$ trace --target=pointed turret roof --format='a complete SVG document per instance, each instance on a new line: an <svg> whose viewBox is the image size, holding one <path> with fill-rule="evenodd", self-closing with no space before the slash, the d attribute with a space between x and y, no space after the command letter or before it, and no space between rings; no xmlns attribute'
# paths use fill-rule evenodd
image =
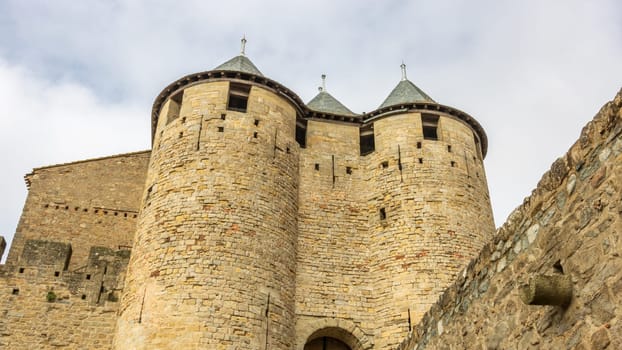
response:
<svg viewBox="0 0 622 350"><path fill-rule="evenodd" d="M402 72L402 79L380 106L379 109L393 105L408 103L423 102L436 103L433 99L420 89L416 85L406 78L406 67L403 62L401 66Z"/></svg>
<svg viewBox="0 0 622 350"><path fill-rule="evenodd" d="M215 68L214 70L223 70L243 72L261 76L264 76L253 63L246 57L245 52L245 46L247 41L244 36L241 41L241 51L239 55L229 60Z"/></svg>
<svg viewBox="0 0 622 350"><path fill-rule="evenodd" d="M322 75L322 85L319 89L319 93L311 100L306 104L309 108L315 111L329 113L333 114L354 116L356 114L350 110L330 94L326 90L325 85L325 81L326 75Z"/></svg>

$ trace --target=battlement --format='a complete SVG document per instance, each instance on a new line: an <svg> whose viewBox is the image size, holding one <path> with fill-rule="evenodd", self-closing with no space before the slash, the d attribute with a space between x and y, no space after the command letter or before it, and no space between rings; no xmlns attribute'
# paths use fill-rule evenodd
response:
<svg viewBox="0 0 622 350"><path fill-rule="evenodd" d="M108 348L111 344L119 297L123 286L130 251L126 249L113 249L95 246L90 248L88 263L84 266L69 271L72 247L69 243L40 240L27 240L17 266L5 266L3 274L0 278L0 310L5 310L4 315L0 322L0 345L7 348L16 348L26 343L35 345L40 348L63 346L67 347Z"/></svg>

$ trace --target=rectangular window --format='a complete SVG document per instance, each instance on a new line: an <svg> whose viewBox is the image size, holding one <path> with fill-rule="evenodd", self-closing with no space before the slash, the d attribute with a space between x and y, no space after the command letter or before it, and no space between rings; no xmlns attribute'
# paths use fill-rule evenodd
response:
<svg viewBox="0 0 622 350"><path fill-rule="evenodd" d="M422 127L424 139L431 140L438 140L438 124L439 116L434 114L428 114L424 113L422 116Z"/></svg>
<svg viewBox="0 0 622 350"><path fill-rule="evenodd" d="M249 85L231 82L229 89L229 96L227 107L228 110L230 110L242 112L246 112L247 109L248 99L250 92L251 86Z"/></svg>
<svg viewBox="0 0 622 350"><path fill-rule="evenodd" d="M179 117L180 111L181 106L183 98L183 89L172 96L171 97L169 103L168 111L167 116L167 125L171 122Z"/></svg>
<svg viewBox="0 0 622 350"><path fill-rule="evenodd" d="M298 123L296 125L296 134L295 136L297 141L301 148L306 148L306 126Z"/></svg>
<svg viewBox="0 0 622 350"><path fill-rule="evenodd" d="M473 134L474 141L475 145L475 150L476 154L479 159L482 159L481 146L480 147L479 137L478 139L477 135Z"/></svg>
<svg viewBox="0 0 622 350"><path fill-rule="evenodd" d="M360 129L360 155L363 156L367 155L375 151L375 142L374 133L373 129L370 129L366 130Z"/></svg>

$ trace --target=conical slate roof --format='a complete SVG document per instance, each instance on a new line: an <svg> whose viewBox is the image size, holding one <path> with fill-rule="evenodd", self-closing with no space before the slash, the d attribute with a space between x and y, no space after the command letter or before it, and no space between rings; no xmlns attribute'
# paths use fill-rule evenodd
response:
<svg viewBox="0 0 622 350"><path fill-rule="evenodd" d="M238 55L215 68L214 70L222 70L237 71L256 75L263 76L263 75L253 63L244 55Z"/></svg>
<svg viewBox="0 0 622 350"><path fill-rule="evenodd" d="M308 102L307 106L311 109L315 111L328 113L342 115L356 115L331 95L328 93L322 90L312 100Z"/></svg>
<svg viewBox="0 0 622 350"><path fill-rule="evenodd" d="M325 81L326 75L322 75L322 87L319 88L319 93L312 100L307 103L307 106L311 109L315 111L328 113L342 115L348 115L352 116L357 115L350 110L331 95L326 91L325 85Z"/></svg>
<svg viewBox="0 0 622 350"><path fill-rule="evenodd" d="M402 64L402 79L380 106L379 109L390 106L400 104L420 102L425 102L436 103L433 99L406 78L405 64Z"/></svg>
<svg viewBox="0 0 622 350"><path fill-rule="evenodd" d="M247 40L244 36L241 40L241 50L239 55L229 60L215 68L214 70L224 70L241 72L248 73L256 75L263 76L263 75L253 63L246 57L245 52L245 48Z"/></svg>

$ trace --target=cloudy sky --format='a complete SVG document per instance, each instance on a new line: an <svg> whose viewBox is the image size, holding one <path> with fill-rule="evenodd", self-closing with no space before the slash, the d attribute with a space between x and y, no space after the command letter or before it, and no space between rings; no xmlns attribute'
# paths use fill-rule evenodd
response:
<svg viewBox="0 0 622 350"><path fill-rule="evenodd" d="M150 110L154 98L167 84L188 73L211 69L237 54L241 35L248 37L247 54L265 75L284 84L308 102L316 93L322 72L328 75L327 90L355 112L375 110L401 78L399 65L403 59L408 67L408 77L436 101L468 112L482 124L489 136L489 152L485 161L497 227L535 186L543 173L577 139L582 127L622 86L622 1L528 0L369 1L361 0L267 1L61 0L1 0L0 9L0 234L11 241L27 192L22 176L39 166L148 149L150 145Z"/></svg>

